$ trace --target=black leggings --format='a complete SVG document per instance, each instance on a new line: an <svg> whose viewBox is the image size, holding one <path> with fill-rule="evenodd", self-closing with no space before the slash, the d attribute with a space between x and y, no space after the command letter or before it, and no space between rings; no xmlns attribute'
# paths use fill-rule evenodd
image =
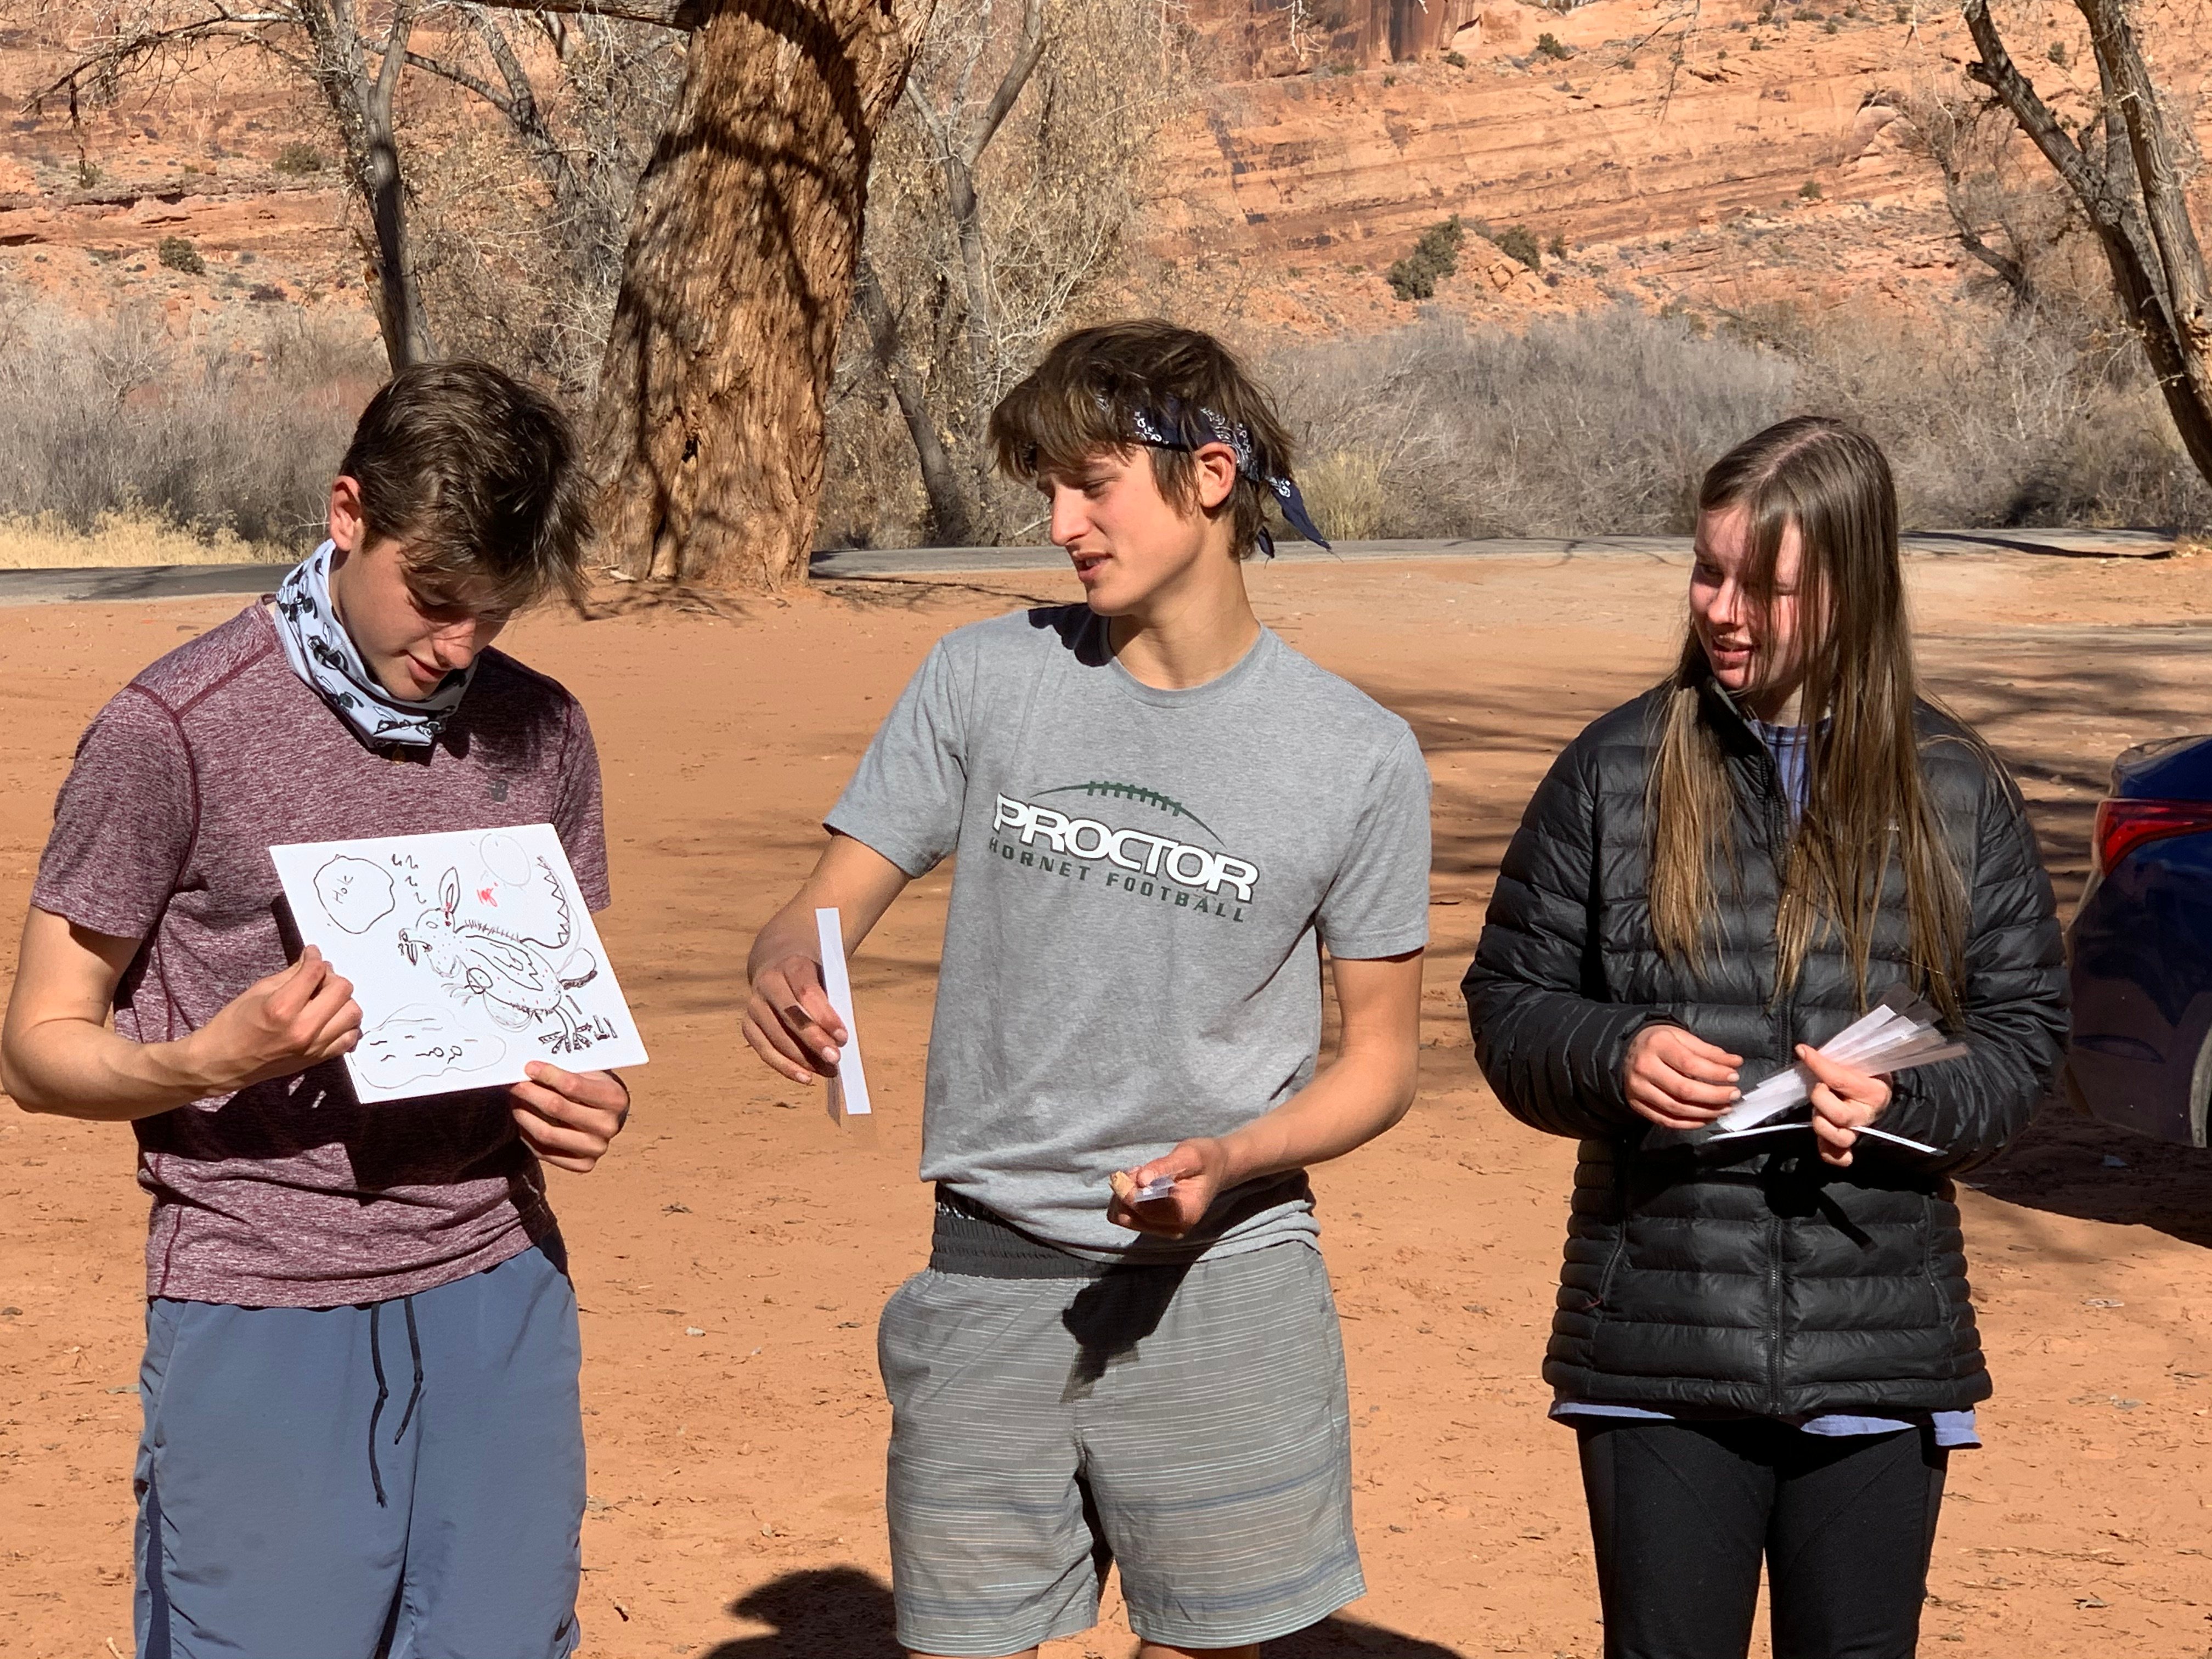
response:
<svg viewBox="0 0 2212 1659"><path fill-rule="evenodd" d="M1767 1563L1774 1659L1912 1659L1948 1455L1923 1429L1847 1438L1818 1437L1768 1419L1687 1422L1584 1419L1576 1421L1604 1617L1607 1659L1741 1659L1751 1643L1762 1555Z"/></svg>

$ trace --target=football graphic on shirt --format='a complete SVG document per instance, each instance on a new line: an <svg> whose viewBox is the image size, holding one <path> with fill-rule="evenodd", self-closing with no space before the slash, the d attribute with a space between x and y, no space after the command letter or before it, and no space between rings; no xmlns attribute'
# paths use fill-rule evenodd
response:
<svg viewBox="0 0 2212 1659"><path fill-rule="evenodd" d="M1081 792L1088 795L1117 798L1142 803L1194 823L1219 845L1219 837L1198 815L1179 801L1158 791L1130 783L1097 781L1049 788L1038 792L1040 797Z"/></svg>
<svg viewBox="0 0 2212 1659"><path fill-rule="evenodd" d="M1039 801L996 794L993 823L993 849L1011 861L1033 867L1041 862L1054 872L1087 883L1097 874L1104 887L1205 914L1243 919L1242 906L1251 904L1261 872L1256 864L1221 851L1222 839L1193 809L1164 792L1134 784L1101 781L1055 787L1037 792ZM1111 812L1111 803L1129 802L1170 821L1158 829L1113 824L1098 817L1081 815L1080 804L1066 800L1072 811L1042 803L1042 797L1079 795L1099 799L1098 811ZM1174 833L1185 822L1211 847Z"/></svg>

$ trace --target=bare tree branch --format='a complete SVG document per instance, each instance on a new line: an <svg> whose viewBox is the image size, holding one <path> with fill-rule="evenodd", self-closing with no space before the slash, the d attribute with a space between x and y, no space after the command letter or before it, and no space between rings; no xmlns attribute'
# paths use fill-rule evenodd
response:
<svg viewBox="0 0 2212 1659"><path fill-rule="evenodd" d="M955 143L946 146L942 160L950 210L957 225L967 294L967 324L972 348L980 361L995 331L995 310L975 178L975 167L1034 72L1043 50L1042 0L1025 0L1020 34L1013 57L988 105L970 119Z"/></svg>
<svg viewBox="0 0 2212 1659"><path fill-rule="evenodd" d="M866 279L877 292L855 295L860 320L868 326L840 374L889 392L888 398L850 399L840 418L841 447L881 489L864 486L854 511L872 516L875 532L939 538L961 531L982 540L1027 534L1033 498L994 477L987 433L988 411L1100 276L1139 210L1152 137L1175 100L1182 60L1163 45L1163 0L940 0L934 30L909 84L872 186ZM880 468L894 405L927 503L927 526L912 526L908 478Z"/></svg>
<svg viewBox="0 0 2212 1659"><path fill-rule="evenodd" d="M684 31L701 27L713 11L710 0L477 0L480 3L496 9L532 13L597 16L646 23Z"/></svg>
<svg viewBox="0 0 2212 1659"><path fill-rule="evenodd" d="M394 120L396 95L415 19L413 0L398 0L375 80L368 87L364 114L368 139L365 181L368 188L378 246L385 336L395 368L417 363L434 355L427 313L414 279L405 234L404 195Z"/></svg>
<svg viewBox="0 0 2212 1659"><path fill-rule="evenodd" d="M1021 33L1013 58L989 103L976 119L963 146L965 159L971 167L991 143L1041 60L1044 47L1042 0L1026 0Z"/></svg>
<svg viewBox="0 0 2212 1659"><path fill-rule="evenodd" d="M406 64L461 88L482 100L512 122L514 116L507 98L500 89L456 64L410 51L406 53Z"/></svg>
<svg viewBox="0 0 2212 1659"><path fill-rule="evenodd" d="M248 36L263 27L295 23L297 19L283 12L234 12L220 8L207 16L162 28L143 31L116 40L80 58L52 82L26 97L21 107L27 112L35 111L46 99L66 90L72 94L88 76L127 74L161 52L202 44L222 35L236 33Z"/></svg>
<svg viewBox="0 0 2212 1659"><path fill-rule="evenodd" d="M972 535L971 521L957 470L939 433L924 394L907 363L898 322L884 294L872 264L863 256L858 267L854 301L870 334L874 364L888 382L913 442L929 505L929 538L936 545L967 546Z"/></svg>
<svg viewBox="0 0 2212 1659"><path fill-rule="evenodd" d="M1991 88L2066 184L2100 222L2110 222L2115 207L2106 200L2103 176L2060 126L2055 114L2012 61L1988 10L1988 0L1967 0L1964 16L1981 58L1966 68L1969 77Z"/></svg>

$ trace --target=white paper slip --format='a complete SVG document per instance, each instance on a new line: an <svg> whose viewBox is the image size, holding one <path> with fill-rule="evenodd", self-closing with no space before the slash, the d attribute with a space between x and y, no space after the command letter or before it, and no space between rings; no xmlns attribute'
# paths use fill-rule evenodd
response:
<svg viewBox="0 0 2212 1659"><path fill-rule="evenodd" d="M1966 1046L1944 1036L1934 1024L1934 1012L1917 1002L1903 1011L1885 1002L1820 1047L1820 1054L1874 1073L1887 1075L1967 1054ZM1797 1061L1758 1084L1715 1121L1724 1133L1747 1131L1807 1099L1814 1078L1806 1065Z"/></svg>
<svg viewBox="0 0 2212 1659"><path fill-rule="evenodd" d="M1746 1129L1719 1131L1709 1137L1709 1142L1754 1137L1794 1130L1809 1130L1809 1121L1794 1119L1784 1122L1767 1122ZM1855 1132L1859 1135L1884 1140L1910 1150L1934 1156L1941 1156L1942 1150L1868 1125Z"/></svg>
<svg viewBox="0 0 2212 1659"><path fill-rule="evenodd" d="M555 830L544 824L270 848L301 945L313 945L351 985L363 1014L361 1042L344 1059L357 1097L364 1103L404 1100L523 1081L526 1062L539 1059L573 1071L643 1064L648 1057Z"/></svg>
<svg viewBox="0 0 2212 1659"><path fill-rule="evenodd" d="M1160 1176L1136 1188L1131 1194L1129 1201L1134 1203L1149 1202L1169 1195L1178 1184L1178 1178L1172 1176Z"/></svg>
<svg viewBox="0 0 2212 1659"><path fill-rule="evenodd" d="M831 1085L830 1109L833 1116L870 1116L872 1110L855 1020L840 912L836 908L817 908L816 913L825 992L847 1034Z"/></svg>
<svg viewBox="0 0 2212 1659"><path fill-rule="evenodd" d="M1910 1150L1934 1156L1941 1156L1941 1149L1873 1127L1862 1127L1856 1133L1862 1136L1869 1136L1893 1143Z"/></svg>

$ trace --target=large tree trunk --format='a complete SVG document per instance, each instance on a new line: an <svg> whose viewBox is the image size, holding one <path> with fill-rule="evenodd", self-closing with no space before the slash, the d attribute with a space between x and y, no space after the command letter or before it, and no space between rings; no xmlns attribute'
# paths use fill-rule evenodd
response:
<svg viewBox="0 0 2212 1659"><path fill-rule="evenodd" d="M2212 289L2185 191L2184 140L2139 48L2122 0L2074 0L2088 24L2103 94L2101 114L2082 128L2079 141L2069 134L2008 52L1985 0L1966 0L1965 18L1980 58L1966 72L1992 90L2081 204L2106 255L2120 306L2141 340L2182 444L2202 476L2212 481Z"/></svg>
<svg viewBox="0 0 2212 1659"><path fill-rule="evenodd" d="M602 483L601 523L611 552L631 576L677 582L769 587L805 574L823 469L823 405L859 253L873 136L899 96L933 0L713 0L693 33L678 106L641 182L592 428L591 452Z"/></svg>

